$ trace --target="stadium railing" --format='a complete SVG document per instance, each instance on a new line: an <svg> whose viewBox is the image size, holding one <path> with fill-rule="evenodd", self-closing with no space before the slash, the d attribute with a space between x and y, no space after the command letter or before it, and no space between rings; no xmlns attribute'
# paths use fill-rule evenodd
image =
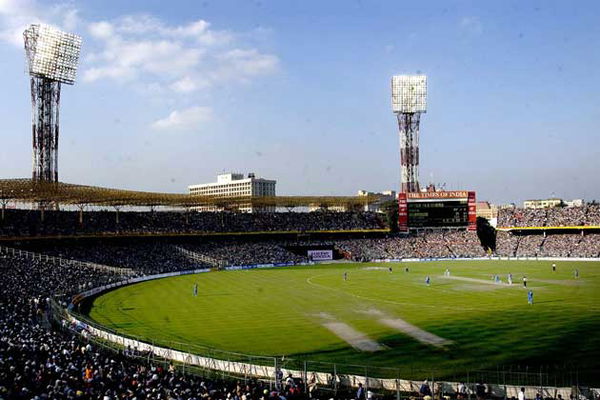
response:
<svg viewBox="0 0 600 400"><path fill-rule="evenodd" d="M23 257L32 260L38 260L50 263L58 264L62 266L83 267L99 271L103 271L115 273L125 276L130 275L134 275L135 273L132 269L128 268L115 267L111 266L88 262L84 262L76 260L66 259L59 257L18 249L2 246L0 246L0 255L4 254Z"/></svg>

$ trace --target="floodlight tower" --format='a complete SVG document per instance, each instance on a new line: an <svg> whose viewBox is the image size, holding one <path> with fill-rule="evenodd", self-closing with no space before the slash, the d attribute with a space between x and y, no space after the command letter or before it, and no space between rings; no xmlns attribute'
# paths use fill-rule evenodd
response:
<svg viewBox="0 0 600 400"><path fill-rule="evenodd" d="M418 148L420 115L426 112L427 84L427 77L424 75L400 75L392 77L392 110L396 114L398 122L400 138L401 180L401 192L419 192L419 178L418 174L419 160L419 146Z"/></svg>
<svg viewBox="0 0 600 400"><path fill-rule="evenodd" d="M28 70L31 80L33 153L33 172L32 177L34 181L47 181L54 182L58 181L58 164L59 108L61 83L72 85L75 81L82 40L79 36L61 31L49 26L41 24L32 24L23 33Z"/></svg>

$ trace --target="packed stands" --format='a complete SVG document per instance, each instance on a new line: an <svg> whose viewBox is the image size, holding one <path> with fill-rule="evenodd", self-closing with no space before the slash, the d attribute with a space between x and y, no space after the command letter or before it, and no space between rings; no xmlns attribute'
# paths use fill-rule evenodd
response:
<svg viewBox="0 0 600 400"><path fill-rule="evenodd" d="M547 236L543 241L538 255L544 257L569 257L572 253L577 254L579 253L579 245L583 237L577 234L553 234Z"/></svg>
<svg viewBox="0 0 600 400"><path fill-rule="evenodd" d="M514 257L516 252L520 237L515 235L511 232L497 231L496 244L496 254L499 256L510 257Z"/></svg>
<svg viewBox="0 0 600 400"><path fill-rule="evenodd" d="M476 234L472 232L462 231L440 233L381 239L358 239L335 242L338 246L350 254L352 259L359 260L413 258L483 257L488 255L481 246ZM587 234L583 236L578 233L569 234L535 235L517 235L507 232L498 231L497 235L495 255L506 257L598 257L600 253L600 234Z"/></svg>
<svg viewBox="0 0 600 400"><path fill-rule="evenodd" d="M0 287L0 399L100 399L104 400L121 399L194 399L207 398L218 400L235 398L253 400L285 397L289 399L306 398L301 383L284 381L278 390L269 390L269 384L247 380L245 384L234 380L226 381L202 378L184 374L172 364L158 362L150 355L128 348L119 353L105 349L88 341L85 335L69 330L67 326L54 325L49 317L50 297L58 293L63 300L84 287L101 285L112 281L118 277L92 269L77 269L53 265L45 265L44 261L3 254L0 258L0 268L4 283Z"/></svg>
<svg viewBox="0 0 600 400"><path fill-rule="evenodd" d="M337 244L347 256L349 259L357 261L378 259L397 258L399 254L412 254L412 244L408 241L396 241L385 238L382 239L372 239L368 240L364 239L359 239L339 241ZM399 244L407 245L409 248L400 248L395 246Z"/></svg>
<svg viewBox="0 0 600 400"><path fill-rule="evenodd" d="M498 226L503 227L546 227L591 226L600 226L600 206L595 204L589 204L581 207L560 207L541 209L508 208L500 209L498 213Z"/></svg>
<svg viewBox="0 0 600 400"><path fill-rule="evenodd" d="M529 235L525 236L521 236L518 243L516 251L516 256L521 257L527 256L528 257L535 257L539 255L544 239L543 235Z"/></svg>
<svg viewBox="0 0 600 400"><path fill-rule="evenodd" d="M359 260L380 259L419 258L426 258L469 257L486 256L475 233L463 231L430 231L404 237L397 237L381 239L356 239L336 242L341 248L351 254L353 259Z"/></svg>
<svg viewBox="0 0 600 400"><path fill-rule="evenodd" d="M481 257L487 254L481 245L480 241L476 234L477 233L466 231L454 231L452 232L448 232L445 236L445 240L447 241L448 245L452 252L452 255L456 257Z"/></svg>
<svg viewBox="0 0 600 400"><path fill-rule="evenodd" d="M202 233L207 232L263 232L286 231L371 230L386 228L381 216L371 212L309 212L254 213L212 212L127 212L97 211L80 213L76 211L44 211L43 216L40 210L16 210L6 210L4 220L0 221L0 236L17 237L26 236L116 234L131 233L152 234Z"/></svg>
<svg viewBox="0 0 600 400"><path fill-rule="evenodd" d="M125 244L121 243L97 242L86 244L63 245L59 246L42 244L26 248L39 253L71 260L75 260L132 269L146 275L183 270L189 270L203 268L208 265L178 252L172 245L155 241L150 242L132 243Z"/></svg>
<svg viewBox="0 0 600 400"><path fill-rule="evenodd" d="M307 257L294 254L286 249L281 243L274 242L207 242L200 244L186 244L181 246L189 251L221 261L225 265L244 265L274 263L300 263L308 261Z"/></svg>
<svg viewBox="0 0 600 400"><path fill-rule="evenodd" d="M426 258L428 253L439 255L439 257L452 257L453 253L445 236L445 231L433 231L428 233L416 236L419 240L415 246L419 258Z"/></svg>
<svg viewBox="0 0 600 400"><path fill-rule="evenodd" d="M512 209L500 209L498 215L498 226L505 227L516 227L545 226L547 210L543 209L525 209L516 208Z"/></svg>
<svg viewBox="0 0 600 400"><path fill-rule="evenodd" d="M571 252L571 256L590 257L600 257L600 234L586 234L582 239L577 247L577 252Z"/></svg>
<svg viewBox="0 0 600 400"><path fill-rule="evenodd" d="M110 241L94 239L93 244L73 242L59 246L34 242L22 244L22 248L57 257L125 268L132 268L147 274L185 269L271 263L300 263L308 261L306 255L289 250L303 242L277 238L250 240L242 236L234 236L225 240L207 239L188 241L175 239L171 241ZM423 231L415 234L357 239L340 236L327 242L313 241L316 246L328 244L350 259L359 261L380 259L482 257L490 255L483 249L476 232L449 230L445 231ZM494 255L514 257L541 257L546 256L569 257L597 257L599 252L598 233L587 232L584 236L579 230L572 233L539 233L527 235L498 231L496 241L496 251Z"/></svg>

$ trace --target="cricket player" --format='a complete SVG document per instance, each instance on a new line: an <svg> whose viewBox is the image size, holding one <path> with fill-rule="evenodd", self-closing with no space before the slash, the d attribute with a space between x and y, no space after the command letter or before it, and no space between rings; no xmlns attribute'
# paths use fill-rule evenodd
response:
<svg viewBox="0 0 600 400"><path fill-rule="evenodd" d="M552 266L552 271L555 272L556 272L556 264L553 263Z"/></svg>
<svg viewBox="0 0 600 400"><path fill-rule="evenodd" d="M523 276L523 287L526 288L527 286L527 277L525 276Z"/></svg>
<svg viewBox="0 0 600 400"><path fill-rule="evenodd" d="M577 268L574 270L574 275L575 279L578 279L579 277L579 272Z"/></svg>
<svg viewBox="0 0 600 400"><path fill-rule="evenodd" d="M508 280L508 284L511 285L513 284L513 277L511 273L509 271L507 279Z"/></svg>
<svg viewBox="0 0 600 400"><path fill-rule="evenodd" d="M196 282L193 287L193 296L196 297L197 297L198 293L198 285Z"/></svg>
<svg viewBox="0 0 600 400"><path fill-rule="evenodd" d="M409 270L408 266L406 267L405 268L405 272L407 272L408 274Z"/></svg>
<svg viewBox="0 0 600 400"><path fill-rule="evenodd" d="M392 268L390 265L389 270L389 272L392 273Z"/></svg>
<svg viewBox="0 0 600 400"><path fill-rule="evenodd" d="M343 276L343 280L346 281L347 281L347 272L344 272Z"/></svg>
<svg viewBox="0 0 600 400"><path fill-rule="evenodd" d="M532 291L530 289L528 292L528 303L529 305L533 305L534 303L533 296L534 296Z"/></svg>
<svg viewBox="0 0 600 400"><path fill-rule="evenodd" d="M450 275L450 271L447 267L444 273L444 276L449 277Z"/></svg>
<svg viewBox="0 0 600 400"><path fill-rule="evenodd" d="M430 280L431 282L430 277L431 276L426 276L425 281L426 285L429 286L430 286Z"/></svg>

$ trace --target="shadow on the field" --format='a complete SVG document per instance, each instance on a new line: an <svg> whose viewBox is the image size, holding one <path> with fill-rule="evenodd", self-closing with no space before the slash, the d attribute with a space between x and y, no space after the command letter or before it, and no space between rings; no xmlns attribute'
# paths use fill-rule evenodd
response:
<svg viewBox="0 0 600 400"><path fill-rule="evenodd" d="M539 301L535 301L534 304L538 304L553 303L562 302L565 300L557 299L555 300L551 300Z"/></svg>

